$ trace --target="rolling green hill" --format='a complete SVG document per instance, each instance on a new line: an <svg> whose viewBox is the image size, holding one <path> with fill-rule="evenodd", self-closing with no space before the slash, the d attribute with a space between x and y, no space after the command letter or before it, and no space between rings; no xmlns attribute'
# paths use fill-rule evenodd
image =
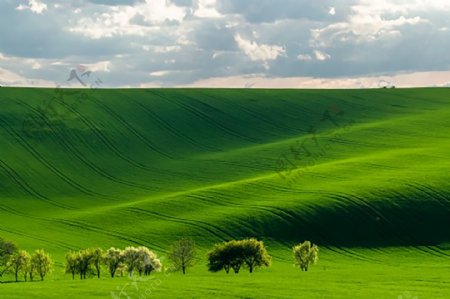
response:
<svg viewBox="0 0 450 299"><path fill-rule="evenodd" d="M450 258L450 138L450 89L308 90L224 90L217 89L66 90L19 88L0 88L0 235L15 241L24 249L43 247L52 253L60 266L66 250L94 246L146 245L163 255L169 244L180 236L191 236L205 251L216 241L253 236L265 240L277 260L290 263L290 245L309 238L322 247L325 261L352 260L375 263L395 251L393 260L407 252L414 256L430 258L439 263Z"/></svg>

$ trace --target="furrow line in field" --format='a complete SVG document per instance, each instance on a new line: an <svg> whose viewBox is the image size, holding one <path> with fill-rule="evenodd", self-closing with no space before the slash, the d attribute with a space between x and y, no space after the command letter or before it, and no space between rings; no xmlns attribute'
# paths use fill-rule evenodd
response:
<svg viewBox="0 0 450 299"><path fill-rule="evenodd" d="M214 151L219 150L209 146L207 146L194 140L194 139L187 135L182 133L161 117L150 108L142 103L135 100L128 96L124 95L125 96L131 101L138 105L142 110L146 112L146 114L150 115L152 119L154 119L160 126L161 127L165 129L173 135L180 138L184 140L190 144L198 148L200 148L207 151Z"/></svg>
<svg viewBox="0 0 450 299"><path fill-rule="evenodd" d="M66 175L60 170L50 162L42 156L17 132L6 122L2 119L0 119L0 123L1 127L7 131L17 142L19 144L23 147L38 161L58 177L75 189L87 195L95 197L108 198L107 196L89 189L76 182Z"/></svg>
<svg viewBox="0 0 450 299"><path fill-rule="evenodd" d="M73 247L66 243L59 241L52 240L40 237L34 236L36 235L27 234L23 232L11 229L10 228L0 227L0 231L2 231L8 233L13 234L32 239L47 243L51 245L55 244L59 247L66 249L72 250L74 248Z"/></svg>
<svg viewBox="0 0 450 299"><path fill-rule="evenodd" d="M33 188L11 167L2 160L0 158L0 166L8 175L11 178L16 182L25 193L29 195L33 198L35 198L57 207L70 210L73 210L73 207L67 206L52 200L45 196L40 193Z"/></svg>
<svg viewBox="0 0 450 299"><path fill-rule="evenodd" d="M64 148L83 164L96 173L101 176L107 179L116 183L145 190L154 191L152 187L121 179L114 176L110 174L101 168L91 161L72 144L69 138L66 137L64 131L54 126L38 111L32 107L25 103L20 102L25 106L29 108L27 109L33 110L36 115L50 128L53 136L53 140Z"/></svg>
<svg viewBox="0 0 450 299"><path fill-rule="evenodd" d="M51 221L62 224L68 226L72 228L76 228L81 230L90 231L103 235L116 238L125 241L130 242L130 245L137 244L137 245L146 246L151 243L151 247L156 247L163 251L167 250L162 247L157 245L149 242L143 239L134 237L133 238L127 237L119 232L107 230L103 228L98 227L82 222L72 220L52 218Z"/></svg>
<svg viewBox="0 0 450 299"><path fill-rule="evenodd" d="M224 239L223 234L232 239L235 238L231 234L220 228L219 227L203 221L186 219L167 215L152 211L145 210L140 208L132 207L125 208L131 212L135 212L148 215L155 216L158 218L163 219L169 221L181 223L189 225L193 227L201 228L211 234L218 238ZM218 234L219 231L222 235Z"/></svg>
<svg viewBox="0 0 450 299"><path fill-rule="evenodd" d="M115 119L130 132L149 148L153 151L165 157L170 159L174 159L174 156L168 153L161 149L150 141L149 141L147 137L143 135L129 123L118 114L106 105L101 102L102 101L95 100L91 100L91 102L95 103L97 106L101 107L104 111L110 115Z"/></svg>
<svg viewBox="0 0 450 299"><path fill-rule="evenodd" d="M226 133L239 139L246 140L253 143L258 143L258 140L245 136L231 129L230 129L219 123L201 111L195 108L190 105L185 103L186 98L181 101L175 98L169 99L158 94L162 98L171 103L174 103L185 110L190 112L192 115L196 116L200 119ZM154 94L156 93L151 93Z"/></svg>
<svg viewBox="0 0 450 299"><path fill-rule="evenodd" d="M113 153L119 158L135 167L146 171L153 172L155 171L155 169L125 156L114 144L106 135L102 133L100 129L98 129L95 123L94 123L88 118L69 105L63 102L60 103L63 105L79 118L83 123L102 143L104 145Z"/></svg>

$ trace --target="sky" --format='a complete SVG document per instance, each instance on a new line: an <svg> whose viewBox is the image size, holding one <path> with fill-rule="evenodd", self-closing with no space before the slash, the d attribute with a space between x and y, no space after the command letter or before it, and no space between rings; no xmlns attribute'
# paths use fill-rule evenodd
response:
<svg viewBox="0 0 450 299"><path fill-rule="evenodd" d="M322 0L318 1L304 0L72 0L0 0L0 86L58 86L77 87L82 85L104 87L191 87L280 88L373 88L394 85L398 87L423 86L450 86L450 0ZM77 72L79 80L73 80L72 71Z"/></svg>

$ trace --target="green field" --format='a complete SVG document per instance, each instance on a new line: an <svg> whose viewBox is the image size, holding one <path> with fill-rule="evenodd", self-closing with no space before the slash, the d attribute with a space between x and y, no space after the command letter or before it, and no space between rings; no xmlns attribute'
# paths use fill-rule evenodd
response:
<svg viewBox="0 0 450 299"><path fill-rule="evenodd" d="M156 89L74 90L0 88L0 236L14 241L25 250L43 248L52 254L57 266L45 282L0 284L0 298L115 298L110 294L124 288L129 298L320 298L450 298L450 89L298 90ZM158 273L149 280L135 282L126 278L74 281L63 273L64 254L69 250L98 246L105 248L144 244L164 258L170 243L182 236L194 238L199 247L201 260L187 275ZM254 237L264 240L273 258L273 267L250 274L243 272L239 275L207 272L205 253L216 241ZM290 249L294 244L307 239L317 243L321 249L319 263L306 274L294 268Z"/></svg>

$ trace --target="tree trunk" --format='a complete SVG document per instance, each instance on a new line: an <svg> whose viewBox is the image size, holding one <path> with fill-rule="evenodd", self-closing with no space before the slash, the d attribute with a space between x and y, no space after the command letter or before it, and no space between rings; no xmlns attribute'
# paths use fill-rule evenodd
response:
<svg viewBox="0 0 450 299"><path fill-rule="evenodd" d="M75 272L73 270L72 273L72 277L74 281L75 276Z"/></svg>
<svg viewBox="0 0 450 299"><path fill-rule="evenodd" d="M249 273L253 273L253 265L250 265L249 268Z"/></svg>
<svg viewBox="0 0 450 299"><path fill-rule="evenodd" d="M185 271L186 267L184 266L182 266L182 271L184 275L185 273Z"/></svg>
<svg viewBox="0 0 450 299"><path fill-rule="evenodd" d="M15 272L15 281L18 282L18 272Z"/></svg>

